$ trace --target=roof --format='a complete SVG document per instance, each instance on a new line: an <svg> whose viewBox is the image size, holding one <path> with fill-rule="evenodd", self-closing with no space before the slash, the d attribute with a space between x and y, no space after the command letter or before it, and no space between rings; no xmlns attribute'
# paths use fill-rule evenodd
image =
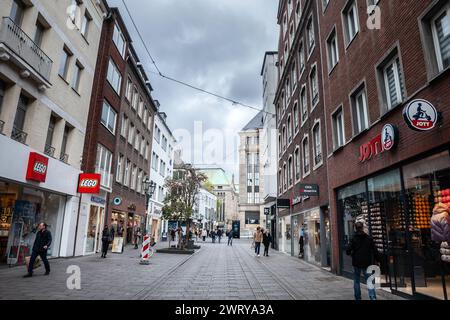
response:
<svg viewBox="0 0 450 320"><path fill-rule="evenodd" d="M206 175L210 183L215 186L220 185L230 185L231 183L231 179L227 173L221 168L198 168L198 170Z"/></svg>
<svg viewBox="0 0 450 320"><path fill-rule="evenodd" d="M240 131L244 131L258 129L262 129L263 127L264 113L265 112L261 111Z"/></svg>

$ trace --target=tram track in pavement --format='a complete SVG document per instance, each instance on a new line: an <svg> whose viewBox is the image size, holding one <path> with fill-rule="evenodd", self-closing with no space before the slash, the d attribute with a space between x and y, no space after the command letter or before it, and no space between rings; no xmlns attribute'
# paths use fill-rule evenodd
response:
<svg viewBox="0 0 450 320"><path fill-rule="evenodd" d="M250 253L246 251L242 248L237 249L243 251L243 254L248 256L252 259L253 257L257 261L255 262L260 264L263 268L265 270L271 275L271 277L274 281L276 283L293 299L291 300L303 300L307 299L305 296L291 289L291 287L288 282L283 279L279 276L270 268L263 262L259 259L255 257ZM252 274L257 278L256 275Z"/></svg>

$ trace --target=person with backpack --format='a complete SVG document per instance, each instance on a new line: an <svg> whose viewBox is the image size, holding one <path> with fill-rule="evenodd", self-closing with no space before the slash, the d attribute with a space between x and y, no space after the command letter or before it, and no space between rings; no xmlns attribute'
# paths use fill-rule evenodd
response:
<svg viewBox="0 0 450 320"><path fill-rule="evenodd" d="M364 232L364 224L361 222L356 222L354 235L347 248L346 253L352 257L352 263L354 270L354 292L355 300L361 300L361 290L360 285L361 273L363 274L366 281L371 274L367 274L368 267L374 265L380 260L378 251L372 238ZM370 300L377 300L375 289L368 288L368 292Z"/></svg>

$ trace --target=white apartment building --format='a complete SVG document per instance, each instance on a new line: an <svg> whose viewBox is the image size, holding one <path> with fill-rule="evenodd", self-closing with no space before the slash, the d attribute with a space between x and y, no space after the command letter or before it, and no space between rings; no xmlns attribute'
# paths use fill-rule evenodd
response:
<svg viewBox="0 0 450 320"><path fill-rule="evenodd" d="M194 207L192 218L194 223L201 226L204 229L210 230L215 229L218 225L218 221L216 213L217 201L217 196L211 192L204 188L200 188L198 194L196 198L196 203Z"/></svg>
<svg viewBox="0 0 450 320"><path fill-rule="evenodd" d="M264 187L261 194L261 210L264 214L263 218L266 228L270 228L274 227L276 223L275 208L277 193L277 140L276 113L274 102L278 79L278 69L277 65L278 57L278 52L266 52L265 54L261 72L263 88L263 109L265 112L263 115L263 127L261 131L260 144L260 168L264 183ZM272 233L275 231L272 228Z"/></svg>
<svg viewBox="0 0 450 320"><path fill-rule="evenodd" d="M168 229L168 221L162 221L162 212L163 202L167 192L166 188L164 187L166 179L173 177L174 155L174 148L176 141L171 131L166 122L167 116L164 112L158 112L155 117L154 138L152 146L152 156L150 178L156 185L155 190L149 202L149 206L148 210L149 214L148 221L148 229L157 242L162 235L167 233ZM155 101L158 108L159 110L159 105L157 101Z"/></svg>
<svg viewBox="0 0 450 320"><path fill-rule="evenodd" d="M89 0L80 1L62 0L1 0L0 5L0 59L0 254L0 263L21 264L30 251L33 244L37 223L45 221L53 235L53 242L49 252L49 257L73 256L79 199L77 188L94 75L102 24L107 7L103 1Z"/></svg>

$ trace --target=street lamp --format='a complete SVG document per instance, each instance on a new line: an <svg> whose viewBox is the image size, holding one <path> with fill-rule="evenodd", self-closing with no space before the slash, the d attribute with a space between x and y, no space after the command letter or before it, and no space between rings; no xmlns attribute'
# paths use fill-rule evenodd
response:
<svg viewBox="0 0 450 320"><path fill-rule="evenodd" d="M146 197L146 210L145 229L145 233L147 233L148 221L148 214L149 216L148 207L150 198L152 197L155 191L156 187L156 183L155 183L147 178L143 181L143 186Z"/></svg>

